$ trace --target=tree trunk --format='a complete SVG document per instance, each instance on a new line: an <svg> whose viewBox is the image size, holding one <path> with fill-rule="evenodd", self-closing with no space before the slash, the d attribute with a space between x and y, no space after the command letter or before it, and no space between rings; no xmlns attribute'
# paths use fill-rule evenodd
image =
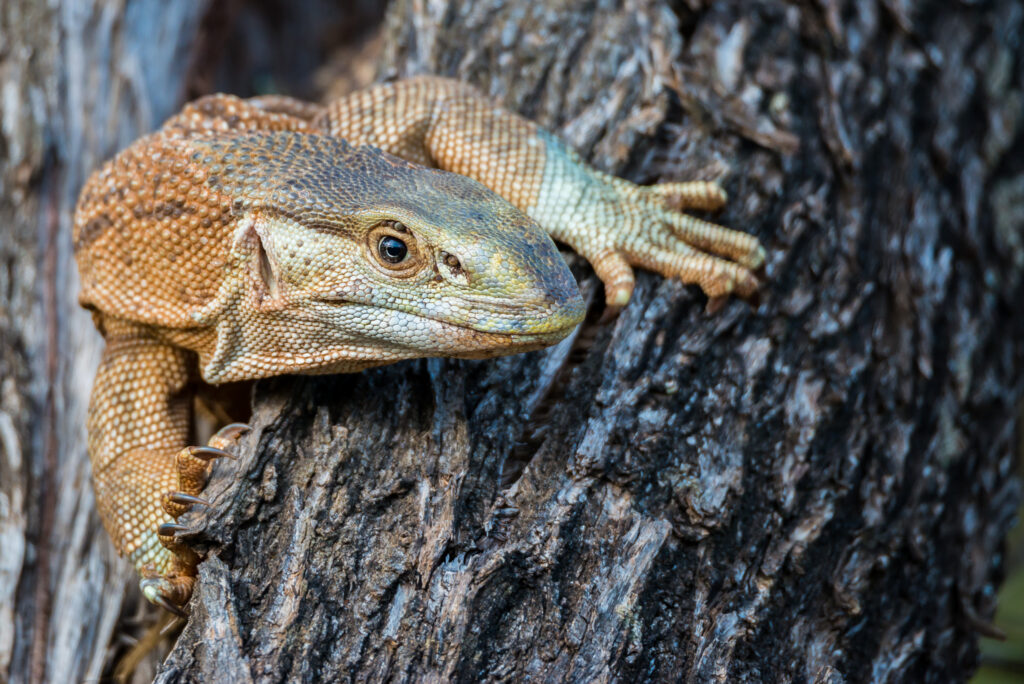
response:
<svg viewBox="0 0 1024 684"><path fill-rule="evenodd" d="M192 518L196 546L208 550L190 619L158 680L410 679L940 681L965 679L977 664L977 637L992 616L1003 539L1020 496L1012 471L1022 393L1024 257L1024 13L1018 2L723 2L632 0L479 0L463 2L395 0L387 12L381 77L428 72L459 76L558 133L600 167L639 182L722 177L733 201L717 221L757 234L768 248L767 283L756 308L735 300L712 317L699 291L643 273L631 303L614 321L601 320L601 288L584 262L570 256L592 314L570 340L548 351L486 362L419 361L356 375L266 380L255 387L254 432L242 441L239 463L220 463L208 490L215 508ZM101 343L78 308L70 241L71 208L87 172L195 95L214 89L336 92L323 78L355 83L336 58L315 84L308 76L333 8L325 1L231 3L209 15L203 2L144 0L122 4L5 0L0 11L0 497L0 680L94 681L122 647L108 646L118 615L136 610L135 579L114 556L95 516L84 450L84 407ZM277 21L254 21L249 5L282 11Z"/></svg>
<svg viewBox="0 0 1024 684"><path fill-rule="evenodd" d="M586 266L575 261L593 315L570 340L546 352L487 362L423 361L351 376L263 381L255 389L254 433L242 443L240 464L223 464L209 489L216 505L191 538L208 552L189 622L158 681L355 679L805 681L963 680L977 665L977 636L993 613L1001 544L1019 497L1012 469L1021 388L1024 185L1020 4L807 3L689 3L672 10L660 2L406 2L389 8L384 64L387 77L432 72L460 76L559 133L600 167L639 181L726 176L733 202L720 220L759 235L768 247L768 283L759 307L736 301L709 317L699 291L646 274L618 319L601 321L600 288Z"/></svg>

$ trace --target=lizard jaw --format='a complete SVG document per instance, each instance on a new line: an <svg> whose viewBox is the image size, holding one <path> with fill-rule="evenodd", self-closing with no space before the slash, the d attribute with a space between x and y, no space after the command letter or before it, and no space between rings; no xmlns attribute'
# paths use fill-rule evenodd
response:
<svg viewBox="0 0 1024 684"><path fill-rule="evenodd" d="M389 318L388 325L374 327L374 344L390 346L393 357L389 360L444 356L476 359L489 358L537 350L556 344L569 335L583 319L585 310L581 296L553 311L539 312L531 310L521 316L484 316L472 323L452 320L394 308L383 309L376 305L338 298L319 298L319 302L332 308L337 320L335 327L339 331L349 331L353 338L367 338L358 325L352 325L352 321L363 321L384 315Z"/></svg>
<svg viewBox="0 0 1024 684"><path fill-rule="evenodd" d="M392 344L403 357L410 358L436 356L451 356L461 358L488 358L537 350L556 344L569 335L582 320L585 312L581 298L577 306L569 306L563 311L541 316L531 313L528 318L515 318L510 320L492 319L481 325L468 324L395 309L386 310L392 321L387 329L392 335L378 341ZM362 310L371 316L382 312L378 307L348 301L344 306L357 316Z"/></svg>
<svg viewBox="0 0 1024 684"><path fill-rule="evenodd" d="M240 326L241 321L230 319L221 320L214 343L198 349L201 377L208 383L215 384L266 377L265 367L280 367L293 374L323 374L355 372L368 368L416 358L441 357L484 359L538 350L554 345L569 335L583 316L582 300L560 315L556 313L544 319L540 330L487 330L402 311L335 300L306 300L318 304L316 315L310 317L308 309L300 318L281 315L263 317ZM252 335L271 335L278 339L292 339L297 326L318 342L314 350L302 345L278 348L272 353L261 353ZM250 353L240 355L229 353L233 349L248 349Z"/></svg>
<svg viewBox="0 0 1024 684"><path fill-rule="evenodd" d="M352 329L345 321L370 319L382 316L389 317L388 326L379 326L387 335L379 341L394 343L401 347L418 351L420 356L455 355L464 358L481 358L533 350L553 345L568 336L584 318L586 309L579 291L574 288L574 296L560 302L553 299L517 302L503 301L499 298L459 298L463 308L453 308L456 315L437 315L338 296L317 298L318 302L331 308L339 330Z"/></svg>

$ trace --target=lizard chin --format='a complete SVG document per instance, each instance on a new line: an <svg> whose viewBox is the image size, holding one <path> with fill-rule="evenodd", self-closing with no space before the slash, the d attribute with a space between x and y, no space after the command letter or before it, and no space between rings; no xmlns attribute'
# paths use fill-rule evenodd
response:
<svg viewBox="0 0 1024 684"><path fill-rule="evenodd" d="M470 359L482 359L540 350L554 345L566 338L575 327L575 325L566 329L548 333L530 334L489 333L476 330L452 326L455 338L462 338L458 341L469 346L478 345L475 349L448 352L454 357Z"/></svg>
<svg viewBox="0 0 1024 684"><path fill-rule="evenodd" d="M463 328L453 327L452 346L446 351L429 351L413 356L440 356L455 358L480 360L541 350L554 345L564 339L570 331L563 334L531 335L509 335L497 333L484 333Z"/></svg>

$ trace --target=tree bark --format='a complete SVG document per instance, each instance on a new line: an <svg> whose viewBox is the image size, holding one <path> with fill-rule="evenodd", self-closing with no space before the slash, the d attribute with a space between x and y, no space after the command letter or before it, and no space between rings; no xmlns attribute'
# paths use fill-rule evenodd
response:
<svg viewBox="0 0 1024 684"><path fill-rule="evenodd" d="M1003 540L1020 495L1012 470L1021 393L1024 182L1020 33L1024 19L1019 3L680 3L673 9L659 2L398 2L389 8L383 74L392 77L429 71L463 78L562 135L598 166L638 181L725 176L733 202L719 220L759 235L768 248L767 283L759 307L736 301L710 317L697 290L644 274L628 307L612 322L601 321L600 287L584 263L574 260L592 316L567 342L545 352L487 362L421 361L352 376L274 379L256 385L254 431L242 444L239 464L221 464L209 488L214 510L194 518L193 542L207 552L191 617L158 681L350 679L800 681L963 680L977 667L977 634L989 631Z"/></svg>
<svg viewBox="0 0 1024 684"><path fill-rule="evenodd" d="M967 678L994 607L1003 539L1020 496L1013 469L1022 397L1024 230L1024 12L1016 2L724 2L632 0L477 0L470 2L394 0L387 14L381 78L428 72L459 76L558 133L601 168L640 182L723 177L733 202L716 221L757 234L769 250L768 281L756 308L737 301L710 317L698 291L642 273L632 303L613 321L601 321L601 288L584 262L569 255L592 309L588 321L565 343L545 352L486 362L420 361L347 377L274 379L256 385L252 434L241 443L239 463L220 463L208 489L214 509L191 517L194 544L208 552L188 624L157 679L208 681L359 679L946 681ZM211 90L336 93L356 81L337 52L318 79L308 79L325 40L356 41L358 34L324 32L340 9L323 0L218 3L141 0L124 3L5 1L0 9L0 669L0 680L93 681L110 669L138 603L135 578L113 554L94 512L84 448L84 409L101 342L77 304L69 220L78 189L92 168L195 96Z"/></svg>

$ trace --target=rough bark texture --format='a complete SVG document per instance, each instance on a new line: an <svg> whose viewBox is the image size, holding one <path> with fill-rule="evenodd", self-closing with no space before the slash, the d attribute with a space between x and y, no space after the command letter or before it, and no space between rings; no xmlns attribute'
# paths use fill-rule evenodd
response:
<svg viewBox="0 0 1024 684"><path fill-rule="evenodd" d="M546 352L488 362L420 361L353 376L273 380L256 385L254 432L241 444L241 462L220 464L210 487L216 509L194 519L196 544L209 551L188 625L160 675L161 681L369 679L732 680L860 681L964 679L976 665L976 637L992 613L1003 538L1020 494L1012 470L1024 364L1024 45L1024 11L1018 2L772 1L551 0L397 1L388 10L381 70L385 78L429 71L460 76L564 136L600 167L638 181L724 177L733 200L719 221L758 234L769 249L768 284L758 308L737 301L708 317L699 291L643 274L631 303L614 322L600 322L600 288L583 262L573 262L594 314L571 340ZM117 149L156 125L186 97L216 88L240 91L331 92L326 80L304 80L332 3L237 2L203 20L205 2L165 0L118 3L3 1L0 19L0 680L94 681L115 649L107 645L132 578L113 556L95 515L84 451L84 408L100 344L86 315L75 307L76 278L70 254L70 207L86 174Z"/></svg>
<svg viewBox="0 0 1024 684"><path fill-rule="evenodd" d="M736 302L710 317L697 290L644 275L630 305L612 322L589 321L571 340L547 352L489 362L418 361L356 376L264 381L255 387L255 432L241 444L242 462L221 467L209 490L217 504L192 539L209 552L188 624L158 681L355 679L860 681L964 679L976 666L976 638L992 613L1002 540L1019 497L1011 472L1021 386L1024 183L1020 3L688 3L672 8L657 2L408 2L389 8L383 65L389 77L428 71L461 76L564 136L599 166L639 181L726 176L733 202L721 221L757 233L769 247L768 284L759 308ZM597 319L601 292L585 265L578 266Z"/></svg>

